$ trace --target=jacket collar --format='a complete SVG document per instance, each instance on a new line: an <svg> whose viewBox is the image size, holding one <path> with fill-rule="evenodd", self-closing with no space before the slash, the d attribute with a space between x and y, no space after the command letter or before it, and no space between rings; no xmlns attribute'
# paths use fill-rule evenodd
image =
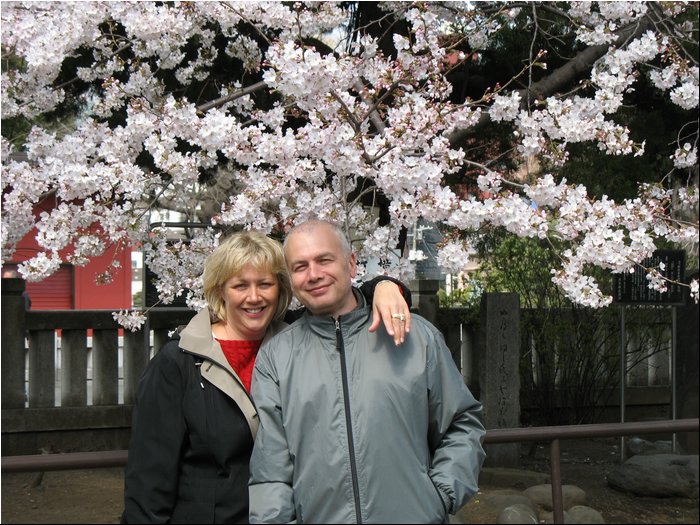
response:
<svg viewBox="0 0 700 525"><path fill-rule="evenodd" d="M339 316L337 319L345 335L352 334L363 328L370 315L371 309L362 293L357 288L353 287L352 290L357 300L357 307L349 313ZM307 308L303 317L313 331L323 337L335 336L336 318L329 316L316 316L311 314Z"/></svg>
<svg viewBox="0 0 700 525"><path fill-rule="evenodd" d="M181 333L179 345L183 351L205 358L207 362L200 367L201 376L235 401L245 416L250 428L253 439L257 432L259 421L257 413L251 397L244 387L240 379L228 362L219 343L213 337L210 314L207 307L199 312L195 316ZM266 333L263 343L284 327L285 323L278 321L273 321Z"/></svg>
<svg viewBox="0 0 700 525"><path fill-rule="evenodd" d="M212 331L212 321L208 309L206 308L196 314L180 334L180 342L179 346L190 353L194 354L215 362L235 374L228 363L218 342L214 339ZM276 333L287 325L279 321L273 321L263 338L262 345Z"/></svg>

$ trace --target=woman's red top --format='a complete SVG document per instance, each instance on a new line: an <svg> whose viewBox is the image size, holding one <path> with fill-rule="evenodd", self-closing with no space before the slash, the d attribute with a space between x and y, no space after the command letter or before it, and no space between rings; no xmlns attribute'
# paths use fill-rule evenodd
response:
<svg viewBox="0 0 700 525"><path fill-rule="evenodd" d="M224 340L216 338L220 344L227 360L233 369L242 381L244 386L249 393L250 391L253 369L258 351L261 345L262 340L253 341L241 340Z"/></svg>

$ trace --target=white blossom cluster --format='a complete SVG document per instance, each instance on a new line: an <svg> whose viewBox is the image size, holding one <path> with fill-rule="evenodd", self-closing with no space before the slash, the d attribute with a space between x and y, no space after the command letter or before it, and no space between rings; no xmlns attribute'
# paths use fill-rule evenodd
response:
<svg viewBox="0 0 700 525"><path fill-rule="evenodd" d="M638 198L622 202L592 198L584 187L571 185L549 172L522 185L510 173L484 166L478 181L482 195L463 195L446 186L445 177L472 167L468 152L449 138L489 121L511 127L520 155L567 162L567 144L591 142L609 155L644 155L644 137L633 137L617 115L643 73L662 94L684 111L698 108L698 67L682 57L673 41L680 33L697 36L698 22L678 23L675 34L661 32L668 24L647 24L648 2L569 2L564 12L581 46L609 46L587 72L586 90L535 98L519 88L525 76L507 87L495 86L481 99L458 104L450 102L449 61L474 59L448 47L457 33L476 51L489 48L492 37L523 13L521 4L500 3L496 13L476 3L382 2L387 20L403 20L411 34L390 34L397 57L385 56L377 39L365 34L349 42L330 38L348 23L348 14L341 2L125 2L2 2L2 56L14 56L21 65L2 72L2 116L34 118L60 108L72 83L92 84L76 102L81 108L71 124L57 129L35 125L22 145L2 139L2 261L12 258L17 242L35 227L41 251L19 267L27 280L41 280L56 271L63 260L81 266L111 246L143 246L146 264L156 273L159 298L164 304L185 293L190 306L202 308L201 275L204 259L217 244L222 228L251 228L280 233L311 216L336 220L346 227L362 261L378 259L389 274L409 279L421 253L396 251L401 229L426 219L464 232L499 226L520 236L556 239L568 243L560 266L552 269L552 278L574 302L599 307L611 302L587 270L597 266L618 273L629 271L663 240L697 250L698 220L676 221L675 211L697 208L697 182L671 191L660 185L641 186ZM160 208L177 211L210 227L195 229L187 242L150 223ZM697 118L666 154L678 170L697 170ZM438 263L455 273L467 265L472 248L455 240L440 247ZM227 78L215 65L224 57L240 61L242 74ZM214 76L215 99L202 100L191 86ZM378 191L387 199L391 224L380 227L377 212ZM140 313L119 312L114 317L133 330L144 322ZM686 10L685 3L656 4L667 21ZM57 205L35 217L33 209L49 195ZM11 156L22 146L28 155L26 161ZM650 285L661 289L657 274L649 273ZM204 181L201 174L216 172L217 181ZM689 289L697 302L699 288L694 280ZM261 104L256 95L266 89L268 103ZM65 75L70 61L81 63Z"/></svg>
<svg viewBox="0 0 700 525"><path fill-rule="evenodd" d="M689 143L685 143L683 146L676 149L672 157L675 168L689 168L697 164L697 146L694 146Z"/></svg>
<svg viewBox="0 0 700 525"><path fill-rule="evenodd" d="M447 271L457 273L464 269L470 260L470 256L473 256L474 251L466 242L451 241L446 243L441 249L438 255L437 260L438 264Z"/></svg>

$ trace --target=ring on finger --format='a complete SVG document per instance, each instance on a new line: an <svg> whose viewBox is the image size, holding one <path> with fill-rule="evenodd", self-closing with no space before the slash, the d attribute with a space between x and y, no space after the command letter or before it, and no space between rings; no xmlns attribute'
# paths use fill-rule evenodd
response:
<svg viewBox="0 0 700 525"><path fill-rule="evenodd" d="M406 318L405 314L401 313L395 313L391 315L392 318L397 319L401 322L405 322Z"/></svg>

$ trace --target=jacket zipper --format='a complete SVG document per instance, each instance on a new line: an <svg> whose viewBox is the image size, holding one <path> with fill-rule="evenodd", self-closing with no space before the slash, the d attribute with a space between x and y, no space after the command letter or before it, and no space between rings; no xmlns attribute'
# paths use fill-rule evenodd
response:
<svg viewBox="0 0 700 525"><path fill-rule="evenodd" d="M352 424L350 410L350 401L348 379L346 358L344 348L344 344L340 327L340 323L339 319L335 319L336 337L336 346L340 356L345 414L352 479L352 485L354 498L356 517L356 523L361 524L362 520L359 491L359 487L354 447L354 440L352 430Z"/></svg>

